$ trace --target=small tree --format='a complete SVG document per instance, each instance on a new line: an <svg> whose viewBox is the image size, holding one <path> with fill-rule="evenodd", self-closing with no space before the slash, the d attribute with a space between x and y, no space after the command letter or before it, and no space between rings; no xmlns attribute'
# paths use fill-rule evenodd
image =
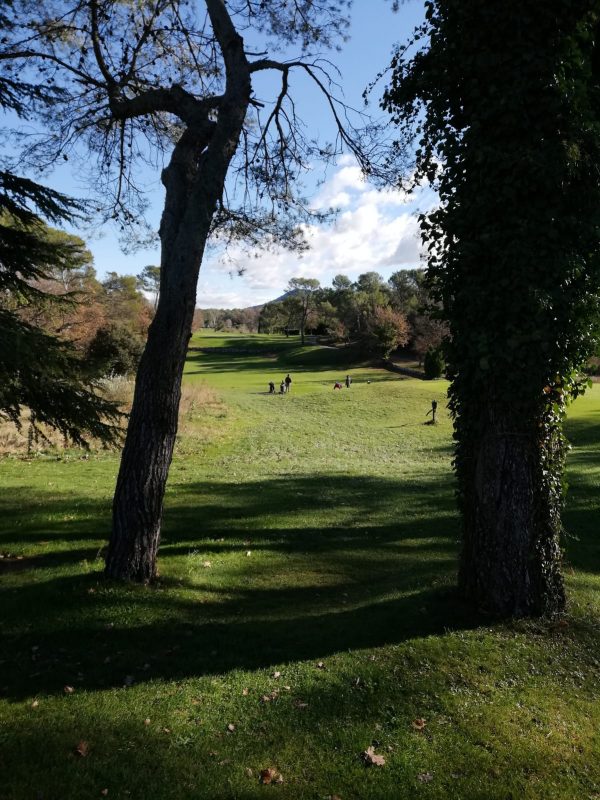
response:
<svg viewBox="0 0 600 800"><path fill-rule="evenodd" d="M443 353L441 347L433 348L430 347L426 352L424 357L423 364L425 378L429 380L437 379L443 376L445 367Z"/></svg>
<svg viewBox="0 0 600 800"><path fill-rule="evenodd" d="M160 289L160 266L146 265L137 277L139 288L150 293L153 297L153 309L156 310L158 304Z"/></svg>
<svg viewBox="0 0 600 800"><path fill-rule="evenodd" d="M320 283L317 279L303 278L292 278L288 284L287 291L291 294L290 299L297 309L298 321L298 326L300 330L301 339L301 343L305 344L305 330L310 316L316 309L319 297Z"/></svg>
<svg viewBox="0 0 600 800"><path fill-rule="evenodd" d="M388 358L393 350L407 343L409 336L409 327L404 315L388 307L376 307L369 323L369 337L374 349L381 353L384 358Z"/></svg>

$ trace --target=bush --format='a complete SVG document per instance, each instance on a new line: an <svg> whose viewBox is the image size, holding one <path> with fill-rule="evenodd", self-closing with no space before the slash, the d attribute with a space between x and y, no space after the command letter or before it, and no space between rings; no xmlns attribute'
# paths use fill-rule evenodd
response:
<svg viewBox="0 0 600 800"><path fill-rule="evenodd" d="M424 373L426 379L431 380L439 378L443 376L445 371L445 364L441 347L436 348L429 348L425 354L424 359Z"/></svg>
<svg viewBox="0 0 600 800"><path fill-rule="evenodd" d="M136 371L144 348L144 342L142 338L136 335L127 327L112 325L114 326L100 328L89 345L87 354L89 365L93 371L103 374L129 375Z"/></svg>

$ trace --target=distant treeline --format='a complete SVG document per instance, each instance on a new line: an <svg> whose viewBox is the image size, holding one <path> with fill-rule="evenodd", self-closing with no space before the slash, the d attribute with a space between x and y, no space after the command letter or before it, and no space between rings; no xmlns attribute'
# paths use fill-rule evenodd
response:
<svg viewBox="0 0 600 800"><path fill-rule="evenodd" d="M336 276L330 287L321 287L316 279L293 278L284 297L260 307L241 309L216 309L196 310L195 328L207 327L219 330L237 329L248 332L310 334L326 336L337 342L356 342L366 350L376 352L386 356L398 347L404 347L422 362L427 352L438 349L445 334L445 327L433 318L430 311L431 305L426 286L424 269L397 270L386 282L377 272L365 272L354 281L342 274Z"/></svg>

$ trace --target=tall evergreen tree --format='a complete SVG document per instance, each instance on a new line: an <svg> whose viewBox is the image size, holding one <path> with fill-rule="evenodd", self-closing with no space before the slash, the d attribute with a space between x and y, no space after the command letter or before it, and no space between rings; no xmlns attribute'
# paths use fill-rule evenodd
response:
<svg viewBox="0 0 600 800"><path fill-rule="evenodd" d="M416 141L416 180L430 179L440 192L440 207L420 221L428 250L431 292L449 326L448 369L451 378L450 405L455 424L456 466L464 531L459 580L461 591L475 604L501 614L525 615L559 611L565 606L560 544L565 444L561 428L566 402L581 390L580 369L593 348L600 288L600 3L596 0L428 0L425 22L409 48L398 53L392 64L392 81L383 100L409 147Z"/></svg>
<svg viewBox="0 0 600 800"><path fill-rule="evenodd" d="M89 436L110 443L117 438L119 413L116 406L99 396L84 364L71 345L26 321L19 313L23 308L47 303L74 302L72 297L59 298L45 293L38 287L51 269L61 267L67 269L80 264L80 242L74 237L54 237L41 217L54 223L70 221L80 210L75 202L64 195L8 170L0 170L0 417L7 418L20 427L23 409L29 410L32 426L44 424L57 429L77 444L85 444ZM0 78L0 106L26 119L27 109L38 104L48 104L57 98L55 92L3 74ZM7 29L10 23L7 15L0 9L0 29Z"/></svg>

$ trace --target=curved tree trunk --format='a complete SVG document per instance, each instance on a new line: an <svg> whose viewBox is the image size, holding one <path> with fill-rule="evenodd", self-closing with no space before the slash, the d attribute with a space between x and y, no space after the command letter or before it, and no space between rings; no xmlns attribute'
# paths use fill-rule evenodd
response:
<svg viewBox="0 0 600 800"><path fill-rule="evenodd" d="M227 66L227 89L220 107L217 122L210 121L205 110L198 108L198 122L188 126L175 147L171 160L162 177L167 192L160 230L162 252L160 292L156 315L150 327L146 347L137 373L133 404L113 502L113 526L106 563L106 575L113 578L146 582L155 578L164 494L177 431L181 381L194 314L198 274L216 206L222 195L229 164L236 149L250 98L250 75L241 37L235 31L221 0L207 0L207 5Z"/></svg>
<svg viewBox="0 0 600 800"><path fill-rule="evenodd" d="M459 576L459 584L463 594L478 607L494 614L520 616L556 613L564 608L565 598L558 540L560 528L560 497L546 481L543 472L544 453L540 453L540 442L535 430L530 433L504 419L494 419L493 413L488 419L483 434L474 446L468 479L462 482L471 489L463 499L464 536Z"/></svg>

